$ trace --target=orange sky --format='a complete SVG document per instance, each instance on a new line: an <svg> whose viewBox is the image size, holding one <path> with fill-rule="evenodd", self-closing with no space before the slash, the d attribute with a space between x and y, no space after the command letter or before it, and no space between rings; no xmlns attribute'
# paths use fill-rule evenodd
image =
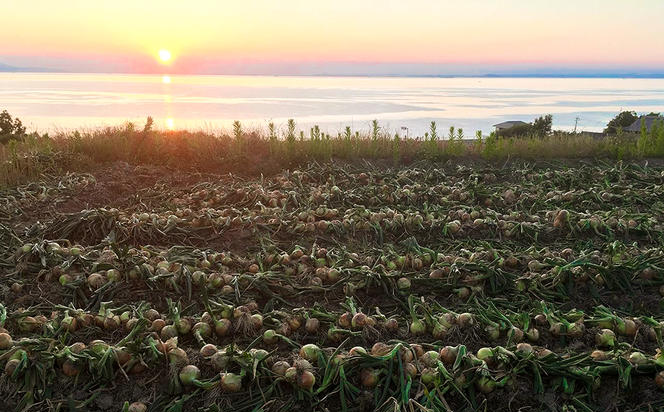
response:
<svg viewBox="0 0 664 412"><path fill-rule="evenodd" d="M352 62L365 68L370 63L448 64L463 67L470 65L576 65L595 66L664 67L664 48L656 44L664 37L664 1L658 0L532 0L396 1L298 0L192 1L116 0L111 2L62 0L9 1L3 7L3 23L0 27L0 63L75 69L95 68L141 72L199 72L227 66L240 67L245 63ZM156 57L159 49L169 49L174 57L171 67L162 68Z"/></svg>

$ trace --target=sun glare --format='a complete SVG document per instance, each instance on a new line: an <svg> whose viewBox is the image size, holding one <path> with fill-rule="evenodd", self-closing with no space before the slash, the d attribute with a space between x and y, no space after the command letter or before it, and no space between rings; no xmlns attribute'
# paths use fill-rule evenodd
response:
<svg viewBox="0 0 664 412"><path fill-rule="evenodd" d="M162 83L166 84L170 84L171 82L171 77L168 75L163 75L162 78Z"/></svg>
<svg viewBox="0 0 664 412"><path fill-rule="evenodd" d="M169 62L171 60L172 56L170 51L165 49L161 49L158 53L159 57L160 60L165 63Z"/></svg>
<svg viewBox="0 0 664 412"><path fill-rule="evenodd" d="M173 118L167 118L165 122L166 128L169 130L174 130L175 127Z"/></svg>

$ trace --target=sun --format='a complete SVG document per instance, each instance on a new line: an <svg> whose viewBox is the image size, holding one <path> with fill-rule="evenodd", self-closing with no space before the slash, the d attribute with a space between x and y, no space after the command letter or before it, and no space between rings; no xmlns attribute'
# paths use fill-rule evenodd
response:
<svg viewBox="0 0 664 412"><path fill-rule="evenodd" d="M161 49L160 51L159 49L158 55L160 60L165 63L169 62L171 60L172 56L170 51L165 49Z"/></svg>

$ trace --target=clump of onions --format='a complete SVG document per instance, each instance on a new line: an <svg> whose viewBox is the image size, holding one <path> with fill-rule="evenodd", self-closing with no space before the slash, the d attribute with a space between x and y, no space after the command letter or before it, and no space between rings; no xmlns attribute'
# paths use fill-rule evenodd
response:
<svg viewBox="0 0 664 412"><path fill-rule="evenodd" d="M456 347L448 346L444 346L440 351L440 358L441 360L445 365L449 365L453 364L456 360L458 354L458 350Z"/></svg>
<svg viewBox="0 0 664 412"><path fill-rule="evenodd" d="M301 372L297 377L297 385L302 389L307 390L311 390L315 383L315 377L311 371L307 370Z"/></svg>
<svg viewBox="0 0 664 412"><path fill-rule="evenodd" d="M4 332L0 333L0 350L3 350L11 348L13 346L13 342L12 338L8 333Z"/></svg>
<svg viewBox="0 0 664 412"><path fill-rule="evenodd" d="M211 344L206 344L201 348L199 352L201 356L207 358L213 356L216 352L217 354L217 349L215 345Z"/></svg>
<svg viewBox="0 0 664 412"><path fill-rule="evenodd" d="M318 356L321 350L317 345L313 344L307 344L302 346L299 352L300 357L306 360L314 363L318 360Z"/></svg>
<svg viewBox="0 0 664 412"><path fill-rule="evenodd" d="M362 386L366 388L374 388L378 384L379 376L379 372L372 368L368 368L362 370L360 374L360 378Z"/></svg>
<svg viewBox="0 0 664 412"><path fill-rule="evenodd" d="M305 329L308 333L313 334L317 333L319 329L320 325L320 321L316 318L308 318L305 324Z"/></svg>
<svg viewBox="0 0 664 412"><path fill-rule="evenodd" d="M134 402L128 406L127 412L145 412L147 411L147 407L144 403L140 402Z"/></svg>
<svg viewBox="0 0 664 412"><path fill-rule="evenodd" d="M290 367L289 363L285 361L278 361L273 364L271 369L273 373L277 375L278 376L285 376L286 372Z"/></svg>
<svg viewBox="0 0 664 412"><path fill-rule="evenodd" d="M182 383L187 386L194 384L196 380L200 377L200 370L194 365L188 365L183 367L179 373L179 378Z"/></svg>
<svg viewBox="0 0 664 412"><path fill-rule="evenodd" d="M234 393L240 391L242 386L242 377L233 373L221 373L221 387L224 392Z"/></svg>
<svg viewBox="0 0 664 412"><path fill-rule="evenodd" d="M597 333L595 337L595 341L597 346L602 347L612 348L615 344L615 334L612 330L608 329L603 329Z"/></svg>

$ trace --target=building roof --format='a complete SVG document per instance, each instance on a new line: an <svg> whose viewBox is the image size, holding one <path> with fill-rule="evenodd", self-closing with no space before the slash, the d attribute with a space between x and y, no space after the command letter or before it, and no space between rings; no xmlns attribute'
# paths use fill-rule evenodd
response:
<svg viewBox="0 0 664 412"><path fill-rule="evenodd" d="M511 128L511 127L524 125L528 123L526 123L522 121L507 121L493 125L493 127L502 128Z"/></svg>
<svg viewBox="0 0 664 412"><path fill-rule="evenodd" d="M640 132L641 128L642 120L645 122L645 126L647 131L651 130L653 124L657 121L664 123L664 116L656 116L652 115L650 116L642 116L629 126L623 129L624 131L631 132Z"/></svg>

